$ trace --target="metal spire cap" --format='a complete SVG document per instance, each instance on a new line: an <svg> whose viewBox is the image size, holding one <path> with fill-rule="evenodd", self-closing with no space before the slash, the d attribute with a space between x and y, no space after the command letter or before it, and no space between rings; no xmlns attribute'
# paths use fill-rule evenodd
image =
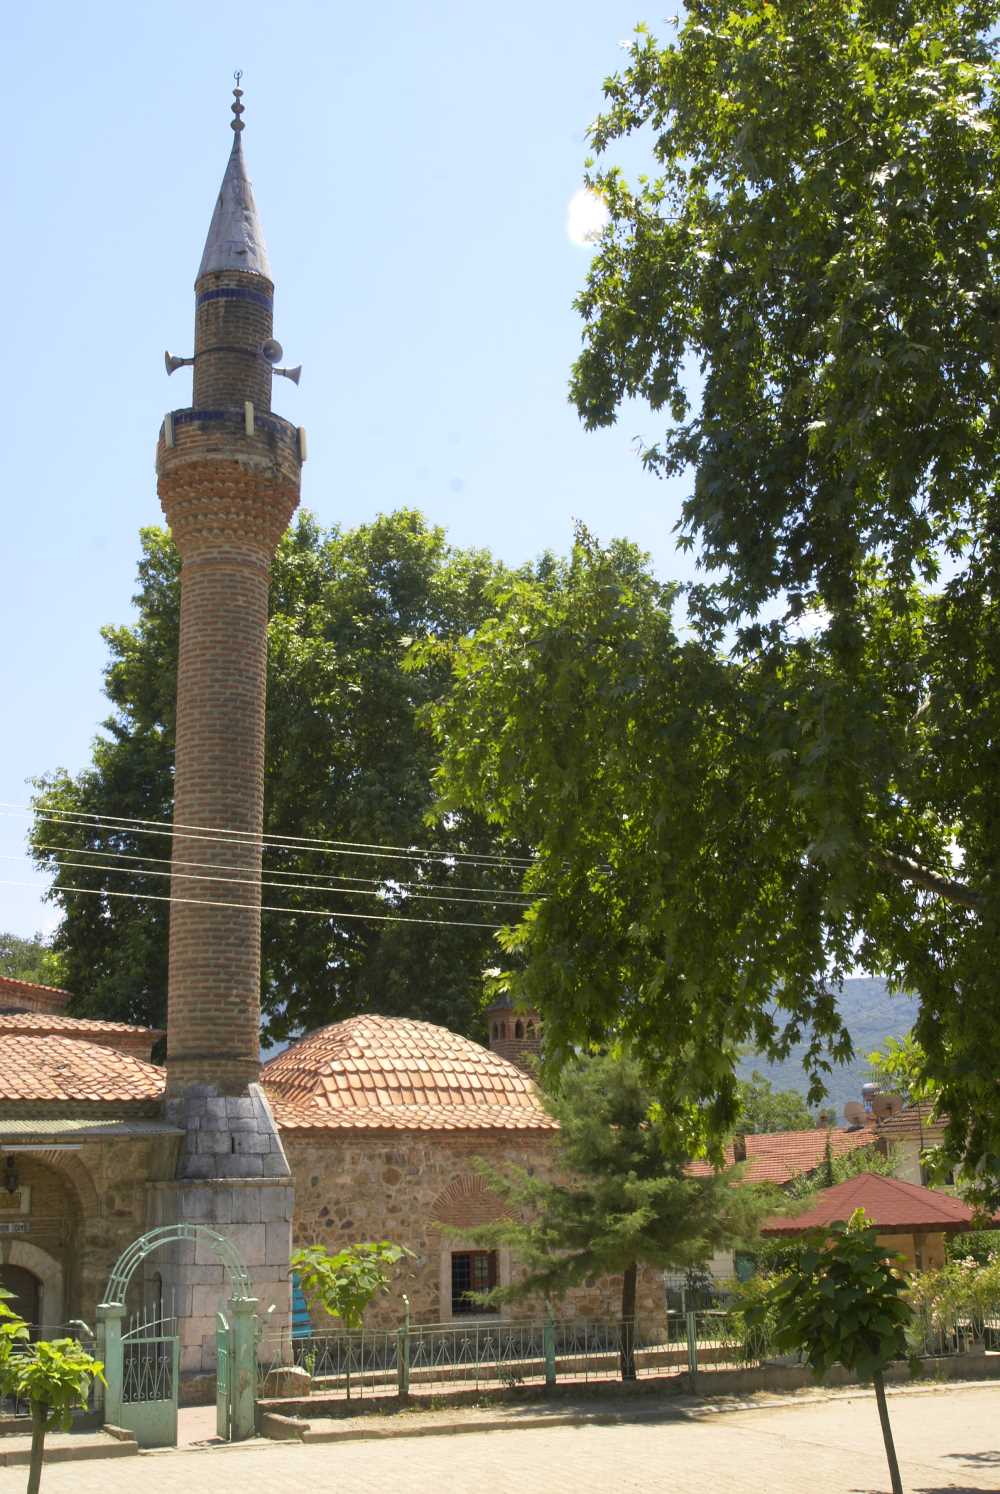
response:
<svg viewBox="0 0 1000 1494"><path fill-rule="evenodd" d="M211 271L242 270L272 278L264 236L242 152L241 137L244 108L241 102L243 92L239 86L240 72L235 74L237 86L233 91L235 100L232 106L234 141L213 214L198 272L197 280Z"/></svg>

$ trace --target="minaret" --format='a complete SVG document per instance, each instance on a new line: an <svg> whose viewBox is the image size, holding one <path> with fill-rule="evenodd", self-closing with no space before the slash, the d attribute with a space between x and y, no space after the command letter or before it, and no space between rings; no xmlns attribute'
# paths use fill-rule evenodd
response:
<svg viewBox="0 0 1000 1494"><path fill-rule="evenodd" d="M158 494L182 559L180 645L178 669L173 864L169 962L167 1059L168 1093L176 1095L205 1084L223 1094L239 1094L259 1075L260 889L263 800L265 693L269 566L298 501L301 459L299 430L271 413L273 293L269 262L242 151L241 89L235 89L235 136L196 280L196 320L192 409L176 410L165 421L157 452Z"/></svg>
<svg viewBox="0 0 1000 1494"><path fill-rule="evenodd" d="M184 1130L173 1188L161 1184L153 1223L193 1218L215 1226L238 1225L243 1248L254 1251L250 1268L262 1295L275 1296L269 1284L287 1278L291 1209L288 1165L267 1103L259 1086L260 894L269 567L298 501L305 434L271 411L272 365L282 352L273 339L273 285L265 244L242 151L242 89L235 88L234 138L195 284L195 347L193 359L167 356L167 371L194 364L192 406L166 415L157 447L158 493L181 559L181 601L177 699L174 826L169 945L166 1114ZM210 1276L181 1261L175 1287L194 1288L193 1310L211 1343ZM198 1369L199 1325L195 1321L185 1335L183 1368Z"/></svg>

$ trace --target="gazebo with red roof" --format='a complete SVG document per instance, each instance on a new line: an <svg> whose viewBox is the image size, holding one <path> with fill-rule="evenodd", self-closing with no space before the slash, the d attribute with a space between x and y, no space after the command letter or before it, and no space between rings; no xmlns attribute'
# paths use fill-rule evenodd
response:
<svg viewBox="0 0 1000 1494"><path fill-rule="evenodd" d="M884 1239L888 1247L906 1257L911 1266L921 1269L944 1264L944 1236L977 1228L978 1224L972 1208L954 1196L890 1177L865 1172L821 1192L812 1207L797 1216L775 1216L766 1221L760 1231L766 1237L794 1237L816 1229L827 1229L837 1221L846 1221L860 1207L872 1222L879 1240Z"/></svg>

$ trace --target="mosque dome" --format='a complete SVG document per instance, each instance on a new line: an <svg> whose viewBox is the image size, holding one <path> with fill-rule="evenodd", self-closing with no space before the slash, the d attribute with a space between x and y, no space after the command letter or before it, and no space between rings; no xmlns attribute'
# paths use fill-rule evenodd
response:
<svg viewBox="0 0 1000 1494"><path fill-rule="evenodd" d="M264 1065L262 1078L282 1130L318 1127L378 1129L554 1129L555 1123L543 1108L534 1081L512 1063L471 1040L428 1022L364 1014L315 1031Z"/></svg>

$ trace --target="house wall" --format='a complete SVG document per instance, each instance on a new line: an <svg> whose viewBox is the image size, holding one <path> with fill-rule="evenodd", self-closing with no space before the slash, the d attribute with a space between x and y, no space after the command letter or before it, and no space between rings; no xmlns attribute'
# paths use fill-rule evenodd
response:
<svg viewBox="0 0 1000 1494"><path fill-rule="evenodd" d="M94 1329L97 1303L103 1299L108 1277L120 1253L146 1229L147 1179L171 1167L171 1143L158 1138L112 1141L67 1152L52 1148L16 1153L19 1182L28 1195L28 1209L23 1213L3 1209L4 1192L0 1189L0 1263L25 1266L42 1281L42 1327L47 1331L78 1317ZM128 1305L138 1306L144 1289L138 1272ZM2 1226L28 1225L13 1231Z"/></svg>
<svg viewBox="0 0 1000 1494"><path fill-rule="evenodd" d="M395 1328L402 1318L401 1293L407 1293L414 1323L451 1321L450 1254L468 1245L468 1230L503 1216L503 1207L476 1172L473 1159L480 1157L494 1166L512 1162L546 1175L552 1166L552 1136L508 1133L462 1137L460 1133L400 1132L390 1136L339 1133L316 1140L284 1134L295 1185L294 1246L322 1244L332 1251L358 1241L387 1239L413 1250L416 1258L402 1263L392 1291L373 1303L366 1318L366 1328ZM613 1275L570 1290L554 1308L557 1317L599 1319L620 1313L621 1277ZM637 1312L641 1332L659 1333L665 1326L665 1300L662 1271L640 1271ZM505 1306L503 1315L511 1320L537 1318L545 1312L542 1302L526 1300ZM500 1253L501 1285L508 1270L515 1281L519 1270L515 1259L508 1263Z"/></svg>
<svg viewBox="0 0 1000 1494"><path fill-rule="evenodd" d="M921 1171L920 1158L921 1145L918 1137L906 1137L893 1141L895 1160L893 1175L900 1180L919 1185L923 1182Z"/></svg>
<svg viewBox="0 0 1000 1494"><path fill-rule="evenodd" d="M935 1269L944 1265L946 1256L945 1238L943 1233L921 1233L913 1234L877 1235L876 1240L888 1253L903 1257L904 1269L909 1271Z"/></svg>

